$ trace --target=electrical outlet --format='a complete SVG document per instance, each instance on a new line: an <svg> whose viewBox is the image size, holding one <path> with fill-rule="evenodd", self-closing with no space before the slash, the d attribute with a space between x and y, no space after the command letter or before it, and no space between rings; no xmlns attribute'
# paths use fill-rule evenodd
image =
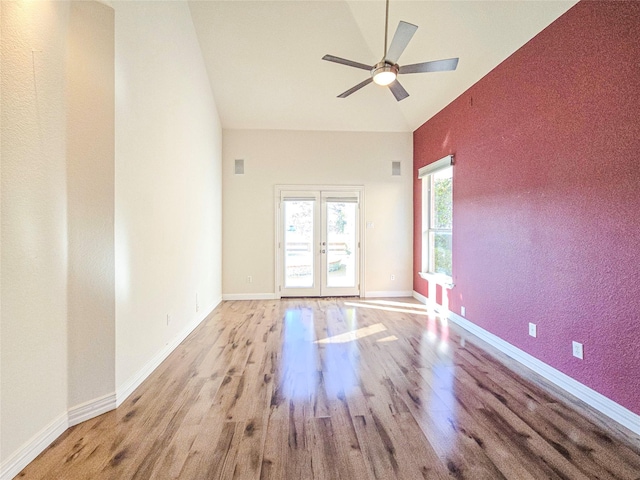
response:
<svg viewBox="0 0 640 480"><path fill-rule="evenodd" d="M582 360L583 358L583 344L575 341L573 341L572 344L573 356Z"/></svg>
<svg viewBox="0 0 640 480"><path fill-rule="evenodd" d="M466 317L466 308L463 306L460 307L461 315L462 317Z"/></svg>
<svg viewBox="0 0 640 480"><path fill-rule="evenodd" d="M393 274L391 275L390 276L391 281L395 281L395 275Z"/></svg>
<svg viewBox="0 0 640 480"><path fill-rule="evenodd" d="M532 323L529 323L529 335L532 337L537 337L537 328L536 324Z"/></svg>
<svg viewBox="0 0 640 480"><path fill-rule="evenodd" d="M168 327L171 321L171 316L172 315L168 314L166 316L166 324Z"/></svg>
<svg viewBox="0 0 640 480"><path fill-rule="evenodd" d="M247 276L247 283L251 284L252 282L252 276Z"/></svg>

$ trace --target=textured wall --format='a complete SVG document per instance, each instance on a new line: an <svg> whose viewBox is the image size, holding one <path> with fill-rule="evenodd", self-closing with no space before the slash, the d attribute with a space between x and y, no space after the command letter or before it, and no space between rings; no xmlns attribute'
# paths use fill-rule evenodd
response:
<svg viewBox="0 0 640 480"><path fill-rule="evenodd" d="M68 341L69 387L68 404L70 408L115 392L115 384L114 191L114 10L99 2L72 2L69 25L66 89L67 93L67 177L68 233Z"/></svg>
<svg viewBox="0 0 640 480"><path fill-rule="evenodd" d="M66 164L65 54L69 4L56 2L1 2L2 117L1 122L2 148L2 218L1 298L2 306L0 360L0 403L2 407L0 422L0 464L33 436L67 412L67 332L66 305L67 255Z"/></svg>
<svg viewBox="0 0 640 480"><path fill-rule="evenodd" d="M215 104L188 7L186 2L114 2L115 11L116 79L115 249L116 261L116 384L119 389L134 377L186 327L212 309L221 299L221 129ZM196 294L200 311L196 313ZM167 314L171 315L171 323L167 325Z"/></svg>
<svg viewBox="0 0 640 480"><path fill-rule="evenodd" d="M220 190L221 132L218 116L186 2L119 2L115 27L112 8L96 2L1 2L1 142L2 244L0 351L0 465L13 464L52 428L64 428L68 409L113 393L118 371L121 384L138 372L187 325L211 309L221 297L221 194ZM166 313L173 315L171 325L166 325ZM196 313L196 293L200 310Z"/></svg>
<svg viewBox="0 0 640 480"><path fill-rule="evenodd" d="M569 11L414 133L414 169L454 152L454 289L449 292L450 310L457 312L465 305L468 319L640 415L640 349L636 346L640 333L640 254L638 248L640 244L640 72L637 65L640 52L640 2L581 2ZM426 296L428 284L417 275L420 265L421 182L414 180L414 289ZM571 340L585 343L584 361L572 357ZM538 339L527 336L528 321L538 324Z"/></svg>

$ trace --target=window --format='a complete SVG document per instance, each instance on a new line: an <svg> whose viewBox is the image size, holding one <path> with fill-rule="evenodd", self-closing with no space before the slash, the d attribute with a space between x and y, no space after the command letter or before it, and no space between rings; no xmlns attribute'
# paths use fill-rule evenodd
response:
<svg viewBox="0 0 640 480"><path fill-rule="evenodd" d="M448 156L419 170L419 177L422 181L422 267L421 272L428 275L437 275L447 282L451 283L452 271L452 216L453 210L452 206L453 200L452 194L453 182L452 156Z"/></svg>

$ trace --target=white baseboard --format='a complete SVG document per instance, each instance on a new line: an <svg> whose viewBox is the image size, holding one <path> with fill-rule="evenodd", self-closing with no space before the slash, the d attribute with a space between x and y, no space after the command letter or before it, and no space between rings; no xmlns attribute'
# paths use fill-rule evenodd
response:
<svg viewBox="0 0 640 480"><path fill-rule="evenodd" d="M427 305L430 303L428 298L419 293L415 291L413 291L412 297L419 301L426 305Z"/></svg>
<svg viewBox="0 0 640 480"><path fill-rule="evenodd" d="M208 309L203 311L208 312L198 317L184 328L173 340L162 349L141 369L122 385L116 388L116 407L119 407L148 377L175 349L178 345L184 341L191 332L218 306L222 299L220 298Z"/></svg>
<svg viewBox="0 0 640 480"><path fill-rule="evenodd" d="M115 392L71 408L68 412L68 418L69 428L90 419L94 418L116 408L116 395Z"/></svg>
<svg viewBox="0 0 640 480"><path fill-rule="evenodd" d="M55 419L48 425L35 435L0 465L0 480L11 480L43 451L69 427L68 416L67 411Z"/></svg>
<svg viewBox="0 0 640 480"><path fill-rule="evenodd" d="M116 408L116 394L112 393L71 408L67 413L61 415L32 438L0 466L0 480L8 480L12 479L44 450L68 428L112 410Z"/></svg>
<svg viewBox="0 0 640 480"><path fill-rule="evenodd" d="M382 298L389 297L387 298L408 297L412 297L412 292L408 290L406 291L366 291L364 297L367 298Z"/></svg>
<svg viewBox="0 0 640 480"><path fill-rule="evenodd" d="M271 300L279 298L274 293L247 293L245 294L223 294L222 299L226 301L241 300ZM382 298L386 297L390 298L394 297L412 297L412 292L408 290L406 291L371 291L365 292L364 298Z"/></svg>
<svg viewBox="0 0 640 480"><path fill-rule="evenodd" d="M226 301L241 300L270 300L277 299L276 293L244 293L240 294L222 294L222 300Z"/></svg>
<svg viewBox="0 0 640 480"><path fill-rule="evenodd" d="M204 309L207 313L198 317L181 331L179 335L150 361L144 368L115 393L109 394L71 408L35 435L4 462L0 466L0 480L11 480L43 451L68 428L112 410L121 404L199 324L218 306L223 299L219 298L209 309Z"/></svg>
<svg viewBox="0 0 640 480"><path fill-rule="evenodd" d="M640 416L596 391L529 354L453 312L441 310L450 320L528 368L589 405L633 432L640 435ZM428 298L414 291L412 296L425 304L429 304Z"/></svg>

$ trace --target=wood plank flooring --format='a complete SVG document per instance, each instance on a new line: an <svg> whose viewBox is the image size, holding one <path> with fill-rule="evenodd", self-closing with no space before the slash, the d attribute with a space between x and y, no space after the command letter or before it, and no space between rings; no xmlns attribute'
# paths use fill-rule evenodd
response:
<svg viewBox="0 0 640 480"><path fill-rule="evenodd" d="M453 325L448 325L411 299L374 300L334 299L223 302L118 409L69 429L21 473L17 478L66 480L89 479L363 479L523 479L640 479L640 437L602 416Z"/></svg>

